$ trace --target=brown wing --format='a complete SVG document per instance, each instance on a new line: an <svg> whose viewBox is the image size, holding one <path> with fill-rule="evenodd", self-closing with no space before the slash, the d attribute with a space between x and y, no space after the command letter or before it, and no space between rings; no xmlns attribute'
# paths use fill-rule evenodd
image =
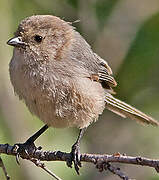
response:
<svg viewBox="0 0 159 180"><path fill-rule="evenodd" d="M98 73L94 74L92 74L92 78L95 82L96 81L100 82L105 90L105 103L106 108L115 113L125 118L126 117L128 117L137 121L143 124L151 124L155 126L159 126L159 122L155 120L151 117L138 110L130 105L129 105L122 101L113 97L111 94L114 94L114 92L112 88L116 86L117 84L115 80L112 76L112 71L106 61L105 61L97 55L95 53L96 58L99 60Z"/></svg>
<svg viewBox="0 0 159 180"><path fill-rule="evenodd" d="M91 78L96 81L100 82L102 84L103 88L105 88L109 93L114 94L115 94L114 90L112 88L116 86L117 86L117 82L115 80L113 76L112 78L112 71L107 62L105 61L101 58L99 60L99 66L98 73L94 74L92 74Z"/></svg>

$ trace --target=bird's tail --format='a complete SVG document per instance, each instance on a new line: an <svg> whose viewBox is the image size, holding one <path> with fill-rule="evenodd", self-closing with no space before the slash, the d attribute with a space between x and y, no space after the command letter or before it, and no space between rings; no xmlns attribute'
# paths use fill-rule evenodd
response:
<svg viewBox="0 0 159 180"><path fill-rule="evenodd" d="M107 93L106 92L105 100L106 104L106 108L115 113L125 118L128 117L135 120L140 123L145 124L150 124L155 126L159 126L159 122L155 120L151 117L145 114L133 107L118 99L114 98L111 94Z"/></svg>

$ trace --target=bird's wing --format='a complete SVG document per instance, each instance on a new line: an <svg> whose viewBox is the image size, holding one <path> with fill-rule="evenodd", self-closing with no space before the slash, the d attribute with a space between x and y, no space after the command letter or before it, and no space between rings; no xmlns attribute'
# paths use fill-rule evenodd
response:
<svg viewBox="0 0 159 180"><path fill-rule="evenodd" d="M159 126L159 122L155 120L151 117L143 113L130 105L129 105L124 102L113 97L111 94L115 93L114 92L112 88L116 86L117 84L115 80L112 76L112 72L110 67L109 66L106 61L105 61L97 55L96 55L99 61L98 73L92 75L92 79L101 83L103 87L104 88L105 88L105 103L106 108L115 113L125 118L128 117L137 121L143 124L151 124L155 126Z"/></svg>
<svg viewBox="0 0 159 180"><path fill-rule="evenodd" d="M98 72L91 75L92 80L100 82L102 84L103 88L105 88L109 93L114 94L115 94L114 90L112 88L118 85L117 84L117 83L112 75L112 71L110 67L106 61L101 58L96 54L95 53L96 59L97 57L99 61Z"/></svg>

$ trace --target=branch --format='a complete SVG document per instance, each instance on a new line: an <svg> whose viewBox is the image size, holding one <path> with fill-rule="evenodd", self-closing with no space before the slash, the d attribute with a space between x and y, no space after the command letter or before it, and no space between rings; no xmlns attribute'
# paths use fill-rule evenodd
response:
<svg viewBox="0 0 159 180"><path fill-rule="evenodd" d="M28 159L36 165L36 166L41 168L45 171L55 179L58 180L63 180L57 176L46 167L45 164L40 162L40 160L33 158Z"/></svg>
<svg viewBox="0 0 159 180"><path fill-rule="evenodd" d="M109 163L120 163L138 165L142 166L146 166L154 168L159 174L159 160L151 159L143 157L138 156L136 157L129 156L118 153L111 155L106 154L102 155L98 154L87 154L85 153L80 155L81 162L86 162L95 164L97 169L99 169L99 171L108 170L117 175L122 179L127 180L131 180L125 175L120 170L120 169L113 166ZM36 160L34 159L41 161L65 161L67 162L70 158L71 160L71 154L69 153L58 151L44 151L39 148L35 150L31 148L26 154L25 150L24 152L20 152L20 156L21 158L31 160L33 163L33 159ZM5 154L10 155L17 156L17 149L16 145L12 146L8 144L0 144L0 154Z"/></svg>
<svg viewBox="0 0 159 180"><path fill-rule="evenodd" d="M0 166L2 169L6 178L6 180L9 180L10 178L7 172L4 164L0 156Z"/></svg>

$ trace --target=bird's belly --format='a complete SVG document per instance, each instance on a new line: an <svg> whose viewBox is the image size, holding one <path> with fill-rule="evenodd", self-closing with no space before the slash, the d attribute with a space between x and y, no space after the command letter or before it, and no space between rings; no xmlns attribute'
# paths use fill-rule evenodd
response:
<svg viewBox="0 0 159 180"><path fill-rule="evenodd" d="M77 125L77 116L78 116L73 109L74 108L72 104L67 107L67 100L63 100L63 97L59 98L59 96L57 92L52 92L54 91L49 92L46 90L39 87L38 88L34 87L35 88L28 86L26 88L26 84L22 93L20 92L22 91L17 91L18 96L19 94L20 99L23 99L24 101L31 113L35 115L40 119L46 124L53 127L58 128L72 127L80 125L79 121ZM59 100L60 98L61 100L61 101Z"/></svg>
<svg viewBox="0 0 159 180"><path fill-rule="evenodd" d="M29 71L24 71L19 71L16 69L23 69L17 65L10 69L11 79L14 89L19 98L23 100L26 104L30 111L38 117L45 123L56 128L73 127L83 128L88 126L91 122L95 121L102 112L105 106L104 99L104 95L103 90L100 84L91 81L86 79L77 80L71 79L71 83L65 79L65 80L62 84L60 80L57 84L56 80L48 81L43 77L43 75L41 79L38 75L34 77Z"/></svg>
<svg viewBox="0 0 159 180"><path fill-rule="evenodd" d="M43 92L39 92L39 88L38 91L34 90L34 92L30 91L31 96L25 96L24 99L30 111L41 119L42 121L50 126L57 128L74 127L76 127L81 128L86 127L95 120L97 119L99 114L103 111L104 107L101 107L100 112L98 108L99 108L98 102L90 99L92 98L84 97L80 97L76 94L68 98L68 95L60 97L61 93L59 91L56 95L56 93L51 96ZM32 97L31 99L29 98Z"/></svg>
<svg viewBox="0 0 159 180"><path fill-rule="evenodd" d="M38 88L35 87L33 88L29 86L24 86L25 90L23 90L23 93L17 94L21 97L19 98L24 99L24 100L30 111L38 117L45 123L50 126L57 128L74 127L82 128L87 127L87 126L98 118L99 114L101 114L104 108L104 103L101 96L101 100L97 99L91 95L89 96L88 97L89 92L84 95L82 95L77 92L73 93L68 93L64 94L60 89L57 92L51 91L51 93L38 87Z"/></svg>

